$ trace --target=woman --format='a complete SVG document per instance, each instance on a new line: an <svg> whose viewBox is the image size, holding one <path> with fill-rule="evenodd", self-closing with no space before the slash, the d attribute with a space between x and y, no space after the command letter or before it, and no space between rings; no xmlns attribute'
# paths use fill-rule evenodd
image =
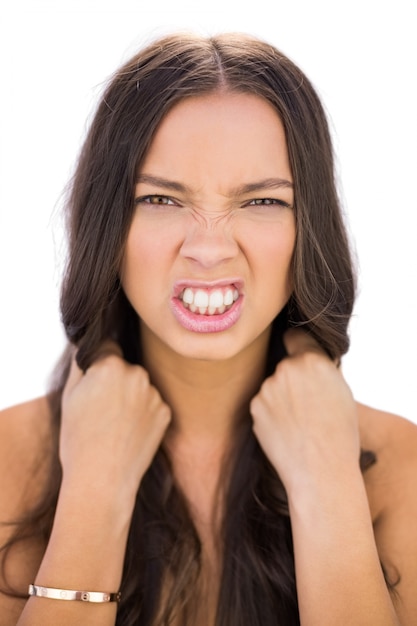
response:
<svg viewBox="0 0 417 626"><path fill-rule="evenodd" d="M69 259L62 294L62 318L70 344L50 396L7 410L2 417L1 519L15 522L3 525L2 625L73 625L154 624L330 626L345 625L411 626L417 618L417 545L415 484L417 428L408 421L356 404L338 366L348 347L347 328L354 300L354 276L335 186L330 138L323 110L311 85L299 69L270 45L239 34L205 38L178 35L163 38L139 53L115 74L101 101L81 154L68 201Z"/></svg>

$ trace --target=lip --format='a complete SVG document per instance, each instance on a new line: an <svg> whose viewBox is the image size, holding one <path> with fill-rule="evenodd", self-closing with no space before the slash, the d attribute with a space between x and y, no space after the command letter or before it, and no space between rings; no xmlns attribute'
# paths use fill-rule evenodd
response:
<svg viewBox="0 0 417 626"><path fill-rule="evenodd" d="M192 332L201 333L215 333L225 331L234 326L239 319L241 315L244 297L242 293L243 283L242 279L226 279L217 281L191 281L189 280L179 281L175 283L171 300L171 308L175 318L183 328ZM221 314L215 315L203 315L194 313L184 307L182 302L179 297L183 290L188 287L210 290L228 286L232 286L239 291L239 297L228 310Z"/></svg>

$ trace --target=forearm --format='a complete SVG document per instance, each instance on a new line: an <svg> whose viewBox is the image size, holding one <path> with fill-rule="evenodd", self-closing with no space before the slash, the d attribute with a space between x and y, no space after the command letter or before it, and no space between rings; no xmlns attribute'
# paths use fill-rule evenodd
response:
<svg viewBox="0 0 417 626"><path fill-rule="evenodd" d="M62 589L90 591L117 592L120 588L130 516L119 511L117 504L109 494L102 495L102 490L92 493L81 488L74 490L63 490L58 503L53 530L45 555L35 581L37 585ZM70 626L87 623L91 626L114 626L116 617L117 602L99 604L76 601L56 600L34 597L29 599L19 621L17 626Z"/></svg>
<svg viewBox="0 0 417 626"><path fill-rule="evenodd" d="M308 484L289 494L290 511L294 544L297 586L301 626L332 626L338 624L352 626L399 626L385 582L376 548L366 493L361 474L358 470L308 480Z"/></svg>

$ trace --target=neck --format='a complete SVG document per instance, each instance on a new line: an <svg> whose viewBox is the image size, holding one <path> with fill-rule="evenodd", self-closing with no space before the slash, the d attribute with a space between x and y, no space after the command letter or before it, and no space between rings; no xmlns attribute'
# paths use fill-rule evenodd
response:
<svg viewBox="0 0 417 626"><path fill-rule="evenodd" d="M266 358L270 334L268 330L242 352L231 358L219 361L190 359L173 352L147 329L142 334L142 346L144 365L149 373L153 384L157 387L165 401L171 408L173 419L169 435L170 439L193 442L193 446L199 440L208 445L212 444L225 448L242 421L247 417L250 400L257 392L264 377Z"/></svg>
<svg viewBox="0 0 417 626"><path fill-rule="evenodd" d="M141 328L143 362L153 382L172 411L172 421L164 440L164 446L170 458L176 482L185 496L190 511L206 551L212 555L216 554L216 533L222 517L222 494L227 481L226 475L230 467L228 461L233 458L236 444L247 423L250 401L257 392L263 380L270 333L269 329L242 352L232 358L217 361L186 358L168 348L149 329Z"/></svg>

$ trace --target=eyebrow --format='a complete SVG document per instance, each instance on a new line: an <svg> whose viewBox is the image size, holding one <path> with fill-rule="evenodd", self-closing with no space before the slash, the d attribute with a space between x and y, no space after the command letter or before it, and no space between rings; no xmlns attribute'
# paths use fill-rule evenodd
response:
<svg viewBox="0 0 417 626"><path fill-rule="evenodd" d="M273 177L250 183L244 184L232 189L230 195L233 196L239 196L265 189L273 189L288 188L293 189L294 186L292 182L286 179L277 177ZM191 189L187 186L179 182L170 180L164 178L146 174L140 174L137 178L136 183L146 183L156 187L163 188L169 190L176 191L180 193L191 193Z"/></svg>
<svg viewBox="0 0 417 626"><path fill-rule="evenodd" d="M233 192L234 195L242 195L256 191L264 189L271 189L288 188L292 189L294 186L292 182L288 180L280 178L269 178L251 183L245 184L234 189Z"/></svg>

